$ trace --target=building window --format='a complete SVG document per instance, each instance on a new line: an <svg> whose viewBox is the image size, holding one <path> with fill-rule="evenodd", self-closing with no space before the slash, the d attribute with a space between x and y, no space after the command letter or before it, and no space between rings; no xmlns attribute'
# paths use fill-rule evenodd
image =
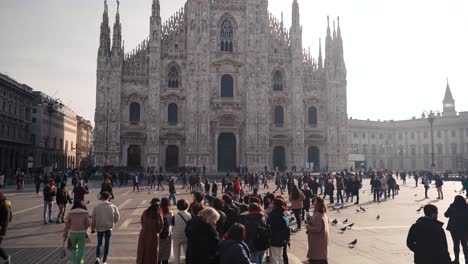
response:
<svg viewBox="0 0 468 264"><path fill-rule="evenodd" d="M363 154L367 154L368 153L367 144L364 144L363 147Z"/></svg>
<svg viewBox="0 0 468 264"><path fill-rule="evenodd" d="M221 81L221 97L234 97L234 81L232 76L228 74L226 74L222 76Z"/></svg>
<svg viewBox="0 0 468 264"><path fill-rule="evenodd" d="M140 120L140 104L136 102L134 102L130 104L130 116L129 121L132 123L138 123Z"/></svg>
<svg viewBox="0 0 468 264"><path fill-rule="evenodd" d="M456 155L458 151L457 148L457 144L456 143L452 143L451 145L451 149L452 155Z"/></svg>
<svg viewBox="0 0 468 264"><path fill-rule="evenodd" d="M371 153L372 155L376 155L376 146L377 145L373 144L371 146Z"/></svg>
<svg viewBox="0 0 468 264"><path fill-rule="evenodd" d="M226 18L222 21L221 25L220 40L221 38L220 46L221 44L220 50L226 52L233 52L233 45L234 31L232 21Z"/></svg>
<svg viewBox="0 0 468 264"><path fill-rule="evenodd" d="M411 132L410 137L411 139L415 139L415 133L413 132Z"/></svg>
<svg viewBox="0 0 468 264"><path fill-rule="evenodd" d="M168 87L171 88L179 88L179 76L180 76L178 67L176 66L178 65L170 65L168 71Z"/></svg>
<svg viewBox="0 0 468 264"><path fill-rule="evenodd" d="M437 146L437 153L438 155L442 155L443 153L443 145L440 143L438 143Z"/></svg>
<svg viewBox="0 0 468 264"><path fill-rule="evenodd" d="M399 156L403 156L404 153L404 149L403 145L399 145L398 148L398 152Z"/></svg>
<svg viewBox="0 0 468 264"><path fill-rule="evenodd" d="M452 137L456 137L456 130L451 130L451 135Z"/></svg>
<svg viewBox="0 0 468 264"><path fill-rule="evenodd" d="M416 145L411 145L410 148L410 153L412 156L416 156Z"/></svg>
<svg viewBox="0 0 468 264"><path fill-rule="evenodd" d="M273 74L273 91L283 91L284 89L284 78L283 73L279 70L275 70Z"/></svg>
<svg viewBox="0 0 468 264"><path fill-rule="evenodd" d="M284 110L282 106L276 106L274 110L274 122L277 127L283 127L284 125Z"/></svg>
<svg viewBox="0 0 468 264"><path fill-rule="evenodd" d="M308 124L311 126L317 126L317 109L314 107L309 107L308 112ZM357 138L357 133L355 133L356 135Z"/></svg>
<svg viewBox="0 0 468 264"><path fill-rule="evenodd" d="M178 123L178 108L177 104L173 103L172 103L168 105L168 123L173 125Z"/></svg>
<svg viewBox="0 0 468 264"><path fill-rule="evenodd" d="M68 151L68 141L65 141L65 151Z"/></svg>
<svg viewBox="0 0 468 264"><path fill-rule="evenodd" d="M423 147L423 151L425 155L428 155L429 153L429 144L424 144Z"/></svg>

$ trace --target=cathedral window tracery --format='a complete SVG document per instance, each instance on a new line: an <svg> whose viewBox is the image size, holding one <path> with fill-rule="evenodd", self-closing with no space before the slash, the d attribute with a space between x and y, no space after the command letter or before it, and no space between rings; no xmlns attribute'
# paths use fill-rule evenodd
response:
<svg viewBox="0 0 468 264"><path fill-rule="evenodd" d="M276 106L274 110L274 122L277 128L278 127L283 127L284 125L284 108L281 106Z"/></svg>
<svg viewBox="0 0 468 264"><path fill-rule="evenodd" d="M178 123L178 108L177 104L173 103L172 103L168 105L168 122L170 125L174 125Z"/></svg>
<svg viewBox="0 0 468 264"><path fill-rule="evenodd" d="M308 124L311 126L317 126L317 111L316 107L312 107L314 106L308 108Z"/></svg>
<svg viewBox="0 0 468 264"><path fill-rule="evenodd" d="M168 87L171 88L179 88L179 82L180 84L179 77L180 77L179 70L177 66L178 65L171 65L170 67L169 65L168 76Z"/></svg>
<svg viewBox="0 0 468 264"><path fill-rule="evenodd" d="M283 74L280 70L276 70L273 74L273 91L283 91L284 87L284 78Z"/></svg>
<svg viewBox="0 0 468 264"><path fill-rule="evenodd" d="M130 104L130 106L129 121L132 123L138 123L140 120L140 104L136 102L134 102Z"/></svg>
<svg viewBox="0 0 468 264"><path fill-rule="evenodd" d="M231 20L227 18L226 18L222 21L221 25L220 42L220 47L221 51L228 52L233 52L233 45L234 31L233 24Z"/></svg>

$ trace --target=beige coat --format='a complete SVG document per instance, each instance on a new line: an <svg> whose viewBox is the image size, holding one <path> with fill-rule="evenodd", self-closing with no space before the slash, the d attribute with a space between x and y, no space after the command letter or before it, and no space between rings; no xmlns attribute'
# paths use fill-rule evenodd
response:
<svg viewBox="0 0 468 264"><path fill-rule="evenodd" d="M292 195L293 194L289 195L289 199L291 203L291 208L294 209L302 209L303 207L303 201L306 199L305 196L302 191L299 191L299 199L295 200L293 200Z"/></svg>
<svg viewBox="0 0 468 264"><path fill-rule="evenodd" d="M312 217L312 221L307 225L308 245L308 249L307 258L311 260L326 260L328 256L329 233L329 229L328 218L326 214L322 214L318 212L314 212Z"/></svg>
<svg viewBox="0 0 468 264"><path fill-rule="evenodd" d="M65 239L68 238L68 233L78 233L87 232L87 230L90 226L91 225L91 221L89 217L88 211L80 208L75 208L77 209L74 209L69 212L65 227L64 229L63 236Z"/></svg>

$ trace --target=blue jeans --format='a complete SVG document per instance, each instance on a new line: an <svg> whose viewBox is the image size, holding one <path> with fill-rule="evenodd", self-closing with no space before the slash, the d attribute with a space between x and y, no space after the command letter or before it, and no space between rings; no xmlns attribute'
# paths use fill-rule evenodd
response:
<svg viewBox="0 0 468 264"><path fill-rule="evenodd" d="M169 200L172 200L172 204L175 205L177 204L176 197L174 193L170 193L169 196Z"/></svg>
<svg viewBox="0 0 468 264"><path fill-rule="evenodd" d="M265 251L260 251L256 252L252 252L251 255L251 260L250 258L251 262L252 262L256 264L262 264L263 256L264 258Z"/></svg>
<svg viewBox="0 0 468 264"><path fill-rule="evenodd" d="M105 263L107 259L109 251L110 246L111 230L106 230L108 231L98 232L97 233L97 238L98 242L97 243L96 254L96 258L99 258L101 254L101 250L103 239L104 236L105 242L104 249L104 253L102 261Z"/></svg>
<svg viewBox="0 0 468 264"><path fill-rule="evenodd" d="M44 205L43 216L44 223L51 222L52 220L52 202L46 201L44 201Z"/></svg>

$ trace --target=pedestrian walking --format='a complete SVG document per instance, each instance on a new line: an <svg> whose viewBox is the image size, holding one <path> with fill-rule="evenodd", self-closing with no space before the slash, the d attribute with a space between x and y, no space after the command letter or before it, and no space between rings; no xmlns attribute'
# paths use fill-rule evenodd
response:
<svg viewBox="0 0 468 264"><path fill-rule="evenodd" d="M140 180L138 174L134 173L133 176L133 191L134 193L136 188L138 192L140 191L139 188L139 182Z"/></svg>
<svg viewBox="0 0 468 264"><path fill-rule="evenodd" d="M91 233L97 232L97 238L96 259L95 264L99 264L101 255L101 248L103 244L103 238L104 240L104 250L102 260L103 263L106 263L108 256L110 248L110 241L112 233L112 230L117 222L120 220L120 214L118 208L110 202L111 196L109 192L104 191L100 193L100 198L101 203L94 208L92 216Z"/></svg>
<svg viewBox="0 0 468 264"><path fill-rule="evenodd" d="M164 190L164 185L163 187L162 183L164 179L163 175L162 174L158 174L157 179L157 188L158 192L160 189L159 189L161 186L162 190L163 192Z"/></svg>
<svg viewBox="0 0 468 264"><path fill-rule="evenodd" d="M54 180L50 180L48 184L44 187L43 194L44 205L43 216L43 220L44 224L52 223L52 217L53 209L52 205L56 195L56 189Z"/></svg>
<svg viewBox="0 0 468 264"><path fill-rule="evenodd" d="M465 264L468 264L468 205L467 205L464 197L460 195L457 195L453 202L445 213L445 217L449 219L447 229L450 233L453 241L454 253L455 258L452 264L459 264L460 244L461 243L463 251L465 258Z"/></svg>
<svg viewBox="0 0 468 264"><path fill-rule="evenodd" d="M141 222L142 228L140 232L137 250L137 255L136 264L153 264L158 263L159 250L160 234L163 228L163 222L162 211L160 207L160 200L157 198L153 198L151 202L149 208L144 211L141 217Z"/></svg>
<svg viewBox="0 0 468 264"><path fill-rule="evenodd" d="M407 247L414 252L414 264L450 264L451 262L450 255L448 251L448 247L445 233L443 229L443 223L437 220L438 216L438 210L436 206L431 204L424 206L424 216L418 219L416 223L411 226L407 238Z"/></svg>
<svg viewBox="0 0 468 264"><path fill-rule="evenodd" d="M309 264L327 264L328 255L329 233L329 227L327 214L327 208L324 199L316 197L313 204L314 211L312 216L308 217L306 231L307 229L308 245L308 250L307 257L309 260Z"/></svg>
<svg viewBox="0 0 468 264"><path fill-rule="evenodd" d="M65 183L61 183L56 195L56 202L59 209L59 213L58 213L56 221L57 224L64 223L66 222L64 220L65 216L67 203L72 204L72 201Z"/></svg>
<svg viewBox="0 0 468 264"><path fill-rule="evenodd" d="M176 204L176 198L175 193L176 195L175 177L172 177L169 181L169 199L173 201L171 202L174 204Z"/></svg>
<svg viewBox="0 0 468 264"><path fill-rule="evenodd" d="M423 186L424 184L425 194L425 199L429 199L428 195L428 191L430 187L429 178L428 180L427 176L424 176L422 180Z"/></svg>
<svg viewBox="0 0 468 264"><path fill-rule="evenodd" d="M299 189L296 185L294 185L292 191L291 196L290 194L289 199L291 203L291 208L294 214L296 221L297 227L296 231L301 229L301 214L303 207L303 203L305 199L305 195Z"/></svg>
<svg viewBox="0 0 468 264"><path fill-rule="evenodd" d="M438 195L437 199L441 199L441 201L444 197L442 188L443 184L443 181L441 177L439 176L441 175L437 175L435 179L435 184L438 194Z"/></svg>
<svg viewBox="0 0 468 264"><path fill-rule="evenodd" d="M85 195L88 194L89 194L89 190L87 186L85 184L84 186L82 181L78 181L76 186L73 190L72 192L74 195L74 201L79 200L81 201L85 201Z"/></svg>
<svg viewBox="0 0 468 264"><path fill-rule="evenodd" d="M103 193L106 192L110 194L110 198L111 200L114 199L113 190L111 182L112 181L108 178L106 178L101 186L101 192L99 193Z"/></svg>
<svg viewBox="0 0 468 264"><path fill-rule="evenodd" d="M380 198L381 182L376 175L372 180L371 182L371 186L373 190L373 201L375 202L379 202L380 204Z"/></svg>
<svg viewBox="0 0 468 264"><path fill-rule="evenodd" d="M34 177L34 182L36 194L39 195L41 183L43 182L43 180L40 175L39 173L36 173Z"/></svg>
<svg viewBox="0 0 468 264"><path fill-rule="evenodd" d="M69 238L72 246L71 251L71 263L76 264L84 264L85 244L88 238L87 234L87 230L91 224L90 218L84 201L80 200L74 200L73 206L71 211L69 212L66 223L65 228L63 232L63 240L65 241Z"/></svg>
<svg viewBox="0 0 468 264"><path fill-rule="evenodd" d="M306 212L308 214L310 209L311 203L312 193L308 187L308 185L304 183L302 191L305 197L304 202L303 200L303 205L301 217L302 220L305 220L305 216Z"/></svg>
<svg viewBox="0 0 468 264"><path fill-rule="evenodd" d="M10 222L11 222L12 218L11 205L11 201L7 200L4 193L0 192L0 256L6 263L11 264L11 256L6 253L2 246L2 243L6 235L7 230Z"/></svg>
<svg viewBox="0 0 468 264"><path fill-rule="evenodd" d="M336 179L336 184L337 194L336 192L337 198L337 203L339 204L344 204L343 194L344 186L344 180L342 176L340 174ZM341 203L340 202L341 200Z"/></svg>

